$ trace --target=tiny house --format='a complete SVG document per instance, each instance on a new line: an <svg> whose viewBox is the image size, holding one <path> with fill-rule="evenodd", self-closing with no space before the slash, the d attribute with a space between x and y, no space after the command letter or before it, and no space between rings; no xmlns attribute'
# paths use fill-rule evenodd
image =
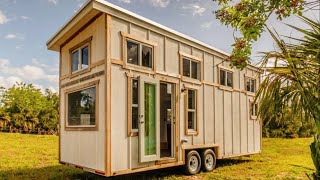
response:
<svg viewBox="0 0 320 180"><path fill-rule="evenodd" d="M47 42L47 48L60 53L60 72L59 76L60 112L59 159L60 163L105 176L113 176L169 167L184 165L187 174L195 174L202 170L211 171L215 168L216 160L226 158L261 153L261 122L257 119L256 110L258 105L253 102L255 93L260 81L260 72L258 68L249 65L242 71L230 67L227 59L229 54L133 13L102 0L90 0Z"/></svg>

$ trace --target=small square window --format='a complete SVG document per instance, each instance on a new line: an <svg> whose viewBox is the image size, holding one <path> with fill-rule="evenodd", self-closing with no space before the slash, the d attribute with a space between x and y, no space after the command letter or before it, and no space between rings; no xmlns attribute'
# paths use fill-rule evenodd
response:
<svg viewBox="0 0 320 180"><path fill-rule="evenodd" d="M71 56L72 60L72 72L75 72L80 70L87 69L89 66L89 45L87 44L73 51Z"/></svg>
<svg viewBox="0 0 320 180"><path fill-rule="evenodd" d="M246 78L246 90L249 92L255 93L256 91L256 79L248 78Z"/></svg>
<svg viewBox="0 0 320 180"><path fill-rule="evenodd" d="M129 41L127 41L127 62L131 64L139 65L139 45L136 43Z"/></svg>
<svg viewBox="0 0 320 180"><path fill-rule="evenodd" d="M183 65L182 69L183 71L183 76L191 78L200 80L200 63L189 59L183 58L182 67Z"/></svg>
<svg viewBox="0 0 320 180"><path fill-rule="evenodd" d="M220 85L231 87L233 87L233 72L228 71L221 69L220 70Z"/></svg>

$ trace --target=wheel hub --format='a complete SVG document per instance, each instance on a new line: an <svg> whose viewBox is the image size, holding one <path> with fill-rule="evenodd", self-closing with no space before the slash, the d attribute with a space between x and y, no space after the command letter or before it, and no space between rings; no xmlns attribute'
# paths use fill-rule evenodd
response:
<svg viewBox="0 0 320 180"><path fill-rule="evenodd" d="M207 154L206 158L205 159L205 164L207 168L211 169L213 166L213 158L212 154Z"/></svg>
<svg viewBox="0 0 320 180"><path fill-rule="evenodd" d="M190 158L189 166L190 164L190 168L192 171L196 171L199 165L199 161L197 157L193 156Z"/></svg>

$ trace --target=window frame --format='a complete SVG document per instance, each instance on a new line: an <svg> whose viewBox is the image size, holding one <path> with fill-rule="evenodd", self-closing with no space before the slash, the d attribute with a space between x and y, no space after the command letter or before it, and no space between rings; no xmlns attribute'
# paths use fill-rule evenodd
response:
<svg viewBox="0 0 320 180"><path fill-rule="evenodd" d="M64 125L65 131L96 131L98 130L99 120L99 80L96 80L76 87L65 90L64 96L65 100L65 110ZM91 88L94 87L96 88L95 113L95 125L83 125L69 126L68 123L68 113L69 115L68 108L69 108L68 101L68 95L75 92L81 91L87 89Z"/></svg>
<svg viewBox="0 0 320 180"><path fill-rule="evenodd" d="M137 37L134 36L126 33L125 32L121 32L122 38L122 43L123 45L122 50L122 54L123 68L142 72L151 74L155 74L156 64L156 55L155 57L156 49L155 51L157 44L151 41ZM139 50L138 59L139 65L133 64L127 62L127 41L138 44ZM148 47L152 49L152 67L150 68L151 67L142 66L142 47L144 46Z"/></svg>
<svg viewBox="0 0 320 180"><path fill-rule="evenodd" d="M257 89L257 78L251 77L252 76L245 75L245 85L244 83L245 90L247 94L251 94L254 95L256 93ZM251 83L253 79L255 81L254 88L254 92L251 91L252 84ZM247 80L250 80L250 90L247 89Z"/></svg>
<svg viewBox="0 0 320 180"><path fill-rule="evenodd" d="M132 100L133 96L132 89L133 86L132 85L133 80L136 79L138 80L138 88L139 86L139 82L138 75L131 74L127 73L127 136L130 137L138 136L139 134L137 133L139 133L138 129L133 129L132 126L132 104L133 106ZM139 92L138 95L139 97Z"/></svg>
<svg viewBox="0 0 320 180"><path fill-rule="evenodd" d="M70 62L70 73L71 78L73 77L84 73L90 71L92 58L92 50L91 48L92 36L81 42L75 46L69 49L70 58L69 62ZM88 47L88 67L86 68L81 68L75 71L72 70L73 62L73 53L77 51L78 51L78 66L81 65L82 67L82 49L86 48L84 47Z"/></svg>
<svg viewBox="0 0 320 180"><path fill-rule="evenodd" d="M222 89L233 91L234 87L234 70L226 68L226 67L219 66L218 69L218 76L217 81L218 79L219 88ZM221 72L222 71L224 71L225 75L225 84L221 84L220 78ZM227 84L228 80L228 78L227 74L230 73L232 74L232 86L228 86Z"/></svg>
<svg viewBox="0 0 320 180"><path fill-rule="evenodd" d="M256 111L257 110L258 110L259 103L257 102L252 101L254 100L249 100L249 111L250 119L255 120L257 119L258 115Z"/></svg>
<svg viewBox="0 0 320 180"><path fill-rule="evenodd" d="M201 83L203 79L203 59L195 56L190 55L181 51L179 51L180 59L180 79L185 82L189 82L201 85ZM184 76L183 73L183 67L184 59L189 60L190 62L190 76ZM199 67L198 66L199 74L199 79L192 78L192 62L193 62L197 63Z"/></svg>
<svg viewBox="0 0 320 180"><path fill-rule="evenodd" d="M185 135L198 135L199 131L199 92L198 94L199 89L194 87L189 86L191 87L186 87L185 90L184 108L185 130ZM189 110L188 103L189 105L188 96L188 92L189 90L193 90L195 93L195 109L191 112L195 112L195 117L194 122L195 120L194 125L196 126L195 129L189 129L188 124L188 114Z"/></svg>

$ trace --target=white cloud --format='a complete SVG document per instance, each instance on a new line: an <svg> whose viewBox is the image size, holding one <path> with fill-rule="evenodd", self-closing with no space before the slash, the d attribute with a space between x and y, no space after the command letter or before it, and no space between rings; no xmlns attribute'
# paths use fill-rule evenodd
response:
<svg viewBox="0 0 320 180"><path fill-rule="evenodd" d="M123 3L127 3L127 4L131 3L131 0L117 0Z"/></svg>
<svg viewBox="0 0 320 180"><path fill-rule="evenodd" d="M59 0L48 0L48 2L54 5L57 5L58 1Z"/></svg>
<svg viewBox="0 0 320 180"><path fill-rule="evenodd" d="M206 10L206 8L202 7L198 4L190 4L182 6L182 9L190 10L191 11L193 16L197 15L202 16L203 14Z"/></svg>
<svg viewBox="0 0 320 180"><path fill-rule="evenodd" d="M18 82L22 82L22 80L18 77L14 76L10 76L6 78L7 77L0 76L0 87L8 88L13 86L11 85L13 85Z"/></svg>
<svg viewBox="0 0 320 180"><path fill-rule="evenodd" d="M213 22L214 21L210 21L202 23L200 27L203 29L208 29L212 26Z"/></svg>
<svg viewBox="0 0 320 180"><path fill-rule="evenodd" d="M43 80L47 81L51 83L58 83L59 78L57 74L50 74L46 73L49 72L49 68L46 64L47 69L42 67L41 68L41 64L36 66L34 65L25 65L21 67L15 67L10 64L9 60L5 59L0 59L0 72L7 75L14 75L24 80Z"/></svg>
<svg viewBox="0 0 320 180"><path fill-rule="evenodd" d="M32 20L30 17L26 16L21 16L19 17L23 20Z"/></svg>
<svg viewBox="0 0 320 180"><path fill-rule="evenodd" d="M24 40L24 36L20 34L16 34L10 33L11 34L7 34L7 35L3 37L6 39L17 39Z"/></svg>
<svg viewBox="0 0 320 180"><path fill-rule="evenodd" d="M0 25L3 24L7 23L9 20L5 14L0 10Z"/></svg>
<svg viewBox="0 0 320 180"><path fill-rule="evenodd" d="M160 7L164 8L168 6L170 2L170 0L150 0L151 4L156 7Z"/></svg>

